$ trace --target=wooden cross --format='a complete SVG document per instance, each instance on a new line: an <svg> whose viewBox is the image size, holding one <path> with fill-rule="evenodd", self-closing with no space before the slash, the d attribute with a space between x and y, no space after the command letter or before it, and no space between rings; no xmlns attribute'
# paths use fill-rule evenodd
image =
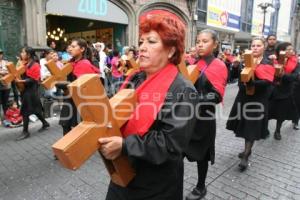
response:
<svg viewBox="0 0 300 200"><path fill-rule="evenodd" d="M125 76L129 76L133 74L134 73L139 70L140 67L138 62L135 61L134 58L130 58L130 59L126 61L127 63L128 68L126 73Z"/></svg>
<svg viewBox="0 0 300 200"><path fill-rule="evenodd" d="M134 72L138 71L140 66L139 67L139 63L134 60L134 58L130 58L127 60L120 59L119 62L119 64L120 66L118 70L123 74L125 75L123 76L128 76L133 74Z"/></svg>
<svg viewBox="0 0 300 200"><path fill-rule="evenodd" d="M98 75L92 74L87 74L82 76L75 81L68 85L69 90L75 104L82 118L82 122L80 123L67 134L53 145L52 147L55 154L63 166L69 169L76 170L91 156L100 148L99 138L104 137L118 136L122 137L120 129L130 117L134 109L137 98L133 89L123 89L110 99L107 98L104 88L101 83ZM113 182L124 187L132 180L135 174L126 156L121 155L114 160L107 160L102 156L105 165L110 175Z"/></svg>
<svg viewBox="0 0 300 200"><path fill-rule="evenodd" d="M254 80L254 75L256 65L254 60L252 51L246 51L244 55L244 60L245 66L242 71L240 75L241 82L246 83L250 81L250 80ZM253 95L255 92L255 87L253 86L246 86L246 94L249 95Z"/></svg>
<svg viewBox="0 0 300 200"><path fill-rule="evenodd" d="M70 63L65 64L62 68L63 69L59 69L56 64L52 59L45 64L48 69L52 75L44 80L42 83L42 84L47 90L52 89L55 85L56 82L62 81L66 81L67 77L67 75L71 73L73 69L72 64Z"/></svg>
<svg viewBox="0 0 300 200"><path fill-rule="evenodd" d="M1 80L4 85L8 85L13 81L16 79L21 79L21 75L25 73L26 69L26 67L22 62L20 66L16 68L12 62L8 62L6 66L9 73L3 77L2 76ZM24 91L25 86L24 83L20 83L16 82L16 85L18 89L20 92Z"/></svg>
<svg viewBox="0 0 300 200"><path fill-rule="evenodd" d="M284 72L284 68L286 61L286 52L284 51L280 51L278 60L278 64L276 64L274 65L275 69L275 76L278 77Z"/></svg>
<svg viewBox="0 0 300 200"><path fill-rule="evenodd" d="M179 71L180 71L185 78L189 80L194 84L197 80L199 78L200 72L198 68L197 69L197 65L192 65L186 66L185 60L184 57L182 57L181 62L178 66Z"/></svg>

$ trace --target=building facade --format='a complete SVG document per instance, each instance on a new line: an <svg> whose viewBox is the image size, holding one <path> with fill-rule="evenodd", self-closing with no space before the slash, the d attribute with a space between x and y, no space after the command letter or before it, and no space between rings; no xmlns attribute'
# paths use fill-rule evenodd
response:
<svg viewBox="0 0 300 200"><path fill-rule="evenodd" d="M229 0L225 1L219 0L198 0L197 6L196 11L197 9L198 20L196 23L196 27L198 31L207 28L213 29L217 31L223 48L229 48L233 49L237 47L245 48L249 48L251 39L256 36L266 36L271 33L277 34L279 41L287 41L291 42L292 38L291 37L292 31L291 31L293 12L295 5L295 0ZM268 3L271 5L264 12L260 5L264 3Z"/></svg>
<svg viewBox="0 0 300 200"><path fill-rule="evenodd" d="M186 46L189 47L193 45L196 32L194 16L197 0L101 0L1 0L0 5L0 48L7 52L8 58L13 59L17 52L17 49L24 45L31 46L35 48L43 48L47 46L47 41L52 40L65 41L77 36L83 37L91 42L105 40L109 41L111 46L115 48L127 45L138 45L138 31L139 17L144 13L150 10L167 10L179 16L186 25L187 34L186 41Z"/></svg>

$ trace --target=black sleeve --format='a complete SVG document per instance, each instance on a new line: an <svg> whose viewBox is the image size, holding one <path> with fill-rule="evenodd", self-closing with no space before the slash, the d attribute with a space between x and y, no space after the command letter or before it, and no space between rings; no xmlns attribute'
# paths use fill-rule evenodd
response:
<svg viewBox="0 0 300 200"><path fill-rule="evenodd" d="M186 88L181 94L179 99L173 95L172 100L166 101L159 114L163 117L154 122L156 127L152 129L142 137L138 135L131 135L124 139L123 146L123 154L127 155L130 160L139 159L144 160L150 163L158 165L170 160L181 159L183 151L186 147L191 137L196 118L194 116L195 107L197 102L197 92L191 88Z"/></svg>
<svg viewBox="0 0 300 200"><path fill-rule="evenodd" d="M290 74L284 74L281 79L283 83L284 82L291 82L296 80L297 78L297 73L294 73L294 72Z"/></svg>
<svg viewBox="0 0 300 200"><path fill-rule="evenodd" d="M213 86L210 81L209 81L205 75L204 75L196 81L195 86L199 94L199 97L198 102L206 102L218 104L219 103L222 101L222 97L219 93Z"/></svg>
<svg viewBox="0 0 300 200"><path fill-rule="evenodd" d="M252 86L265 87L269 86L271 83L270 81L257 79L255 80L251 80L245 84L247 84L247 86Z"/></svg>
<svg viewBox="0 0 300 200"><path fill-rule="evenodd" d="M295 69L291 74L284 74L282 77L282 82L291 82L297 80L297 79L299 75L299 63L298 65Z"/></svg>
<svg viewBox="0 0 300 200"><path fill-rule="evenodd" d="M29 77L26 78L22 80L24 80L25 81L25 85L31 85L37 81Z"/></svg>

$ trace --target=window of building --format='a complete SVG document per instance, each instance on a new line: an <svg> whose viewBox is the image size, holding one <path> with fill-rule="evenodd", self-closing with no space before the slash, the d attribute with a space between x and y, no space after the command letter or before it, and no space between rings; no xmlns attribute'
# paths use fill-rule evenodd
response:
<svg viewBox="0 0 300 200"><path fill-rule="evenodd" d="M198 21L206 23L204 22L206 22L207 14L207 1L209 0L198 0L197 15L198 13Z"/></svg>
<svg viewBox="0 0 300 200"><path fill-rule="evenodd" d="M242 16L241 17L241 22L242 26L241 27L242 31L251 33L252 16L253 10L253 6L254 0L248 0L246 1L242 1L242 6L241 11Z"/></svg>

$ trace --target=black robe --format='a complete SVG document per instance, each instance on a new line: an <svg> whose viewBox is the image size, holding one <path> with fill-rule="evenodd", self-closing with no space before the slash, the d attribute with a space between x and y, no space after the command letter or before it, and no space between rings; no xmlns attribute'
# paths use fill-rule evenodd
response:
<svg viewBox="0 0 300 200"><path fill-rule="evenodd" d="M231 130L235 133L237 137L241 137L249 141L264 139L269 135L268 128L268 110L269 100L271 96L273 88L273 84L269 81L261 80L257 76L252 83L255 87L255 95L247 95L245 85L239 81L239 90L233 105L226 125L226 129ZM260 64L271 64L267 59L263 59ZM250 111L246 113L246 109Z"/></svg>
<svg viewBox="0 0 300 200"><path fill-rule="evenodd" d="M61 108L59 124L64 127L75 127L78 123L78 115L77 108L74 103L72 99L68 94L68 89L67 89L68 82L69 82L70 83L76 80L76 78L72 73L67 76L67 82L59 83L56 84L56 87L64 91L63 100L63 104Z"/></svg>
<svg viewBox="0 0 300 200"><path fill-rule="evenodd" d="M128 156L136 172L136 176L129 184L126 188L122 188L110 182L106 200L183 200L183 152L187 145L192 133L196 121L193 115L194 109L197 102L197 92L190 82L184 79L182 75L178 74L169 89L167 97L161 110L158 114L158 118L154 122L147 133L142 137L138 135L131 135L124 139L122 153ZM140 72L130 79L136 89L146 78L144 73ZM189 120L178 118L192 116ZM178 103L175 109L171 106ZM186 104L191 105L186 107Z"/></svg>
<svg viewBox="0 0 300 200"><path fill-rule="evenodd" d="M300 70L300 66L297 66L291 74L285 74L281 77L274 81L278 84L276 84L273 91L270 102L269 111L269 119L275 119L281 121L288 120L292 120L298 118L298 114L296 106L294 99L292 95L293 91L293 85L297 78L297 76Z"/></svg>
<svg viewBox="0 0 300 200"><path fill-rule="evenodd" d="M264 58L268 60L269 62L273 63L273 60L269 59L269 56L272 55L276 55L276 51L275 46L273 47L267 47L265 51L264 52Z"/></svg>
<svg viewBox="0 0 300 200"><path fill-rule="evenodd" d="M216 127L215 110L216 105L222 101L222 97L219 93L213 86L208 79L205 74L199 76L198 80L195 83L195 87L199 93L199 97L198 101L200 106L198 111L200 118L198 118L194 129L194 133L186 151L186 155L189 161L195 161L210 160L212 164L214 164L215 158L215 149ZM210 65L214 58L213 56L204 58L207 65ZM216 67L214 66L208 66L211 67Z"/></svg>
<svg viewBox="0 0 300 200"><path fill-rule="evenodd" d="M24 86L25 84L25 88L23 92L20 92L22 106L21 104L21 112L22 116L28 116L32 114L40 114L42 117L43 112L43 108L42 104L40 100L39 89L39 82L34 79L26 75L26 73L25 73L20 77L25 81ZM29 66L28 66L29 68L31 67Z"/></svg>
<svg viewBox="0 0 300 200"><path fill-rule="evenodd" d="M297 79L295 81L293 86L293 90L292 94L297 110L298 115L296 117L294 120L294 121L298 121L300 116L300 72L298 71ZM299 68L299 63L298 66Z"/></svg>

